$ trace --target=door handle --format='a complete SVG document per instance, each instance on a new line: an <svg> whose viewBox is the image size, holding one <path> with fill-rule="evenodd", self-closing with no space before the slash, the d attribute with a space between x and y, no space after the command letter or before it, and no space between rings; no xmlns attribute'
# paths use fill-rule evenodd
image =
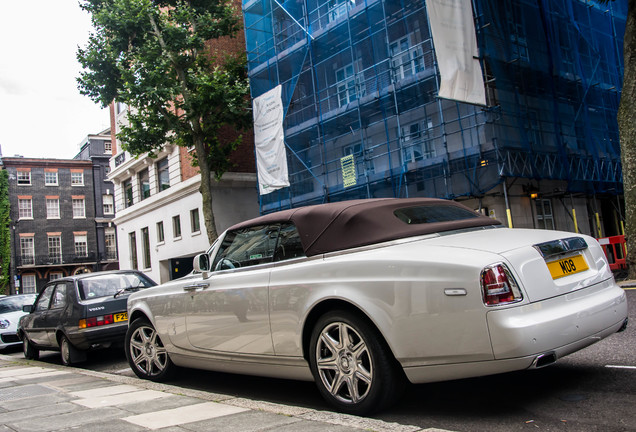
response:
<svg viewBox="0 0 636 432"><path fill-rule="evenodd" d="M182 288L186 291L194 291L194 290L207 288L209 285L209 283L194 283L196 284L187 285Z"/></svg>

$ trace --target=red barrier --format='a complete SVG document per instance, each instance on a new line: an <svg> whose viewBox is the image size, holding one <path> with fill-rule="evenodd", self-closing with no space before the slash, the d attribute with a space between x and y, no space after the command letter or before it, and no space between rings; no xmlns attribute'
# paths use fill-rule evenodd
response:
<svg viewBox="0 0 636 432"><path fill-rule="evenodd" d="M602 247L608 260L610 269L615 270L626 270L626 244L624 235L617 235L619 236L614 236L597 239Z"/></svg>

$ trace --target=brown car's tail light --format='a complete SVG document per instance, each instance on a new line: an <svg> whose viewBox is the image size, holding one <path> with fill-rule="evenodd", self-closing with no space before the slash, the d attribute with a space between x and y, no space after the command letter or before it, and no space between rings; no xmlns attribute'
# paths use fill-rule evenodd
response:
<svg viewBox="0 0 636 432"><path fill-rule="evenodd" d="M79 320L79 327L80 329L112 324L114 323L114 318L112 314L107 315L88 318Z"/></svg>
<svg viewBox="0 0 636 432"><path fill-rule="evenodd" d="M508 269L502 262L485 268L481 271L481 284L484 304L487 306L495 306L508 304L520 301L524 298L514 278Z"/></svg>

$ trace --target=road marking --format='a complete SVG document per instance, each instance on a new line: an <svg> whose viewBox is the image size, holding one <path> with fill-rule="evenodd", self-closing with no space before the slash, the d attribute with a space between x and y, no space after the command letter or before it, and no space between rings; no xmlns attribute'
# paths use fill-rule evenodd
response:
<svg viewBox="0 0 636 432"><path fill-rule="evenodd" d="M172 409L154 412L123 418L126 421L150 429L157 429L210 419L238 413L250 410L248 409L212 402L206 402L198 404Z"/></svg>
<svg viewBox="0 0 636 432"><path fill-rule="evenodd" d="M631 366L613 365L606 365L605 367L609 368L626 369L631 369L636 370L636 366Z"/></svg>

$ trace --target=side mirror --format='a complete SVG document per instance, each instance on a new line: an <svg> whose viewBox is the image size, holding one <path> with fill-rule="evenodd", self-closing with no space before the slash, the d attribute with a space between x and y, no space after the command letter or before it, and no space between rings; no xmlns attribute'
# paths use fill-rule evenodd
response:
<svg viewBox="0 0 636 432"><path fill-rule="evenodd" d="M33 310L33 305L24 305L22 309L24 311L22 312L31 313Z"/></svg>
<svg viewBox="0 0 636 432"><path fill-rule="evenodd" d="M202 273L204 278L207 278L207 273L211 271L210 266L210 256L206 253L195 256L193 263L193 267L196 272Z"/></svg>

